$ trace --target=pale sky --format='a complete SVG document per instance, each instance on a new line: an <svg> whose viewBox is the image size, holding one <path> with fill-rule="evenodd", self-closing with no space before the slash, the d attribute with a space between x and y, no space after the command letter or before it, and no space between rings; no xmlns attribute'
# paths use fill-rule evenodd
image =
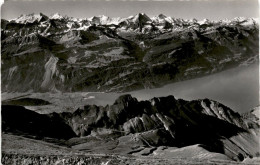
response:
<svg viewBox="0 0 260 165"><path fill-rule="evenodd" d="M53 1L49 0L33 0L29 1L9 0L4 3L1 10L2 18L7 19L12 19L24 14L37 13L41 12L48 16L57 12L63 15L67 15L72 17L81 18L87 18L92 16L105 15L112 17L127 17L141 12L145 13L149 16L153 16L158 15L161 13L167 16L171 16L177 18L191 19L194 18L201 20L202 19L207 18L211 20L217 20L226 18L230 19L241 16L246 17L259 17L259 9L258 0L175 0L171 1L145 0L139 1L135 0L129 1L131 0L112 0L108 1L94 0L90 1L76 0L65 0L61 1L57 0Z"/></svg>

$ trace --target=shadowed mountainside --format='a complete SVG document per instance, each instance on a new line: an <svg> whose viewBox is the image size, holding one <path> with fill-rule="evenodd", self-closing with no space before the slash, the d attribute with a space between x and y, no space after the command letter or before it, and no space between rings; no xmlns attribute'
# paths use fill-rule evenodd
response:
<svg viewBox="0 0 260 165"><path fill-rule="evenodd" d="M2 117L2 129L4 132L8 132L25 134L36 136L36 138L50 137L62 139L68 139L76 136L72 129L66 124L65 125L64 121L58 118L52 118L46 115L42 115L32 111L28 110L21 106L7 105L2 105L1 115Z"/></svg>
<svg viewBox="0 0 260 165"><path fill-rule="evenodd" d="M29 106L36 106L47 105L51 103L49 102L41 99L31 98L13 98L15 99L6 100L2 101L2 105L14 105Z"/></svg>

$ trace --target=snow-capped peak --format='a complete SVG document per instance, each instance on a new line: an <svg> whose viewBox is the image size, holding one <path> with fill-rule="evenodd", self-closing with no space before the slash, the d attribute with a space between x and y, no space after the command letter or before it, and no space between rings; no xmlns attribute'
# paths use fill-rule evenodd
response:
<svg viewBox="0 0 260 165"><path fill-rule="evenodd" d="M118 17L114 17L116 18L111 18L110 20L110 24L114 24L117 25L121 22L122 18Z"/></svg>
<svg viewBox="0 0 260 165"><path fill-rule="evenodd" d="M164 23L166 18L167 18L165 15L161 14L157 15L159 16L155 16L151 18L151 20L157 23Z"/></svg>
<svg viewBox="0 0 260 165"><path fill-rule="evenodd" d="M211 22L209 20L205 18L205 19L199 21L197 22L201 25L204 24L207 24Z"/></svg>
<svg viewBox="0 0 260 165"><path fill-rule="evenodd" d="M33 14L23 15L22 15L16 19L12 20L15 21L17 23L32 23L36 21L36 22L40 22L41 20L41 19L45 18L43 19L47 19L49 18L41 13L37 14L31 13Z"/></svg>
<svg viewBox="0 0 260 165"><path fill-rule="evenodd" d="M63 19L64 18L61 14L57 13L54 14L50 16L52 17L49 18L54 19Z"/></svg>
<svg viewBox="0 0 260 165"><path fill-rule="evenodd" d="M109 25L113 24L117 25L123 20L119 17L111 18L107 16L103 15L98 15L100 16L95 16L85 19L88 20L90 22L92 22L92 24L103 25Z"/></svg>
<svg viewBox="0 0 260 165"><path fill-rule="evenodd" d="M240 22L241 22L248 20L244 17L235 17L234 20Z"/></svg>
<svg viewBox="0 0 260 165"><path fill-rule="evenodd" d="M259 24L259 18L251 18L256 22L254 23Z"/></svg>
<svg viewBox="0 0 260 165"><path fill-rule="evenodd" d="M124 19L131 19L135 17L132 15L126 18Z"/></svg>
<svg viewBox="0 0 260 165"><path fill-rule="evenodd" d="M130 18L132 22L136 22L134 23L141 21L141 22L145 22L152 21L145 13L138 13L140 14L136 14L133 18Z"/></svg>
<svg viewBox="0 0 260 165"><path fill-rule="evenodd" d="M159 13L158 18L163 19L167 18L165 15L161 14L160 15Z"/></svg>
<svg viewBox="0 0 260 165"><path fill-rule="evenodd" d="M222 23L229 24L231 21L227 18L224 19L219 21Z"/></svg>
<svg viewBox="0 0 260 165"><path fill-rule="evenodd" d="M103 25L108 24L109 20L110 20L108 16L102 15L98 15L100 16L94 16L86 19L89 21L93 23L94 24L98 24L99 26L99 24Z"/></svg>
<svg viewBox="0 0 260 165"><path fill-rule="evenodd" d="M256 24L258 24L258 23L257 19L251 18L239 17L234 18L231 22L239 23L239 24L244 26L248 26Z"/></svg>
<svg viewBox="0 0 260 165"><path fill-rule="evenodd" d="M100 15L99 17L101 25L102 24L107 24L109 21L109 17L104 15Z"/></svg>

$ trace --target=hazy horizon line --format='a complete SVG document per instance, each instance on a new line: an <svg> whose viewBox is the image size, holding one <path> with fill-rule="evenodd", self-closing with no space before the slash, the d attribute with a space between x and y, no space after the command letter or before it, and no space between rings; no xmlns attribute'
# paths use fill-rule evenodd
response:
<svg viewBox="0 0 260 165"><path fill-rule="evenodd" d="M250 17L240 16L234 17L230 19L226 18L222 19L216 19L218 20L214 19L215 20L206 18L200 19L198 19L194 17L194 18L187 19L179 17L175 17L167 15L166 15L162 13L155 15L149 15L143 12L141 12L131 15L125 17L115 16L111 16L102 14L98 15L94 15L89 17L78 17L70 16L66 14L60 14L59 12L48 14L41 12L33 12L31 13L27 13L21 14L21 15L11 19L4 19L10 21L11 21L16 19L22 16L24 16L34 14L42 14L48 17L49 18L54 15L57 14L61 15L63 17L73 18L80 19L86 19L97 16L95 17L105 16L109 18L128 18L132 16L134 16L138 14L140 14L142 13L146 15L150 18L152 18L160 15L161 14L167 17L169 17L177 19L190 20L195 19L199 21L202 20L207 19L211 21L218 21L228 19L228 20L232 20L236 18L244 18L248 19L250 18L255 19L259 19L259 17ZM3 19L5 18L0 18Z"/></svg>

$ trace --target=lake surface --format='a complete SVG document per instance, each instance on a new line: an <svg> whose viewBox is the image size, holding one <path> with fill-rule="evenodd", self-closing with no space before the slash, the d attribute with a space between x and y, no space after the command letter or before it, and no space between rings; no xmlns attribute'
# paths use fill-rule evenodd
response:
<svg viewBox="0 0 260 165"><path fill-rule="evenodd" d="M128 93L135 97L139 100L145 100L150 99L154 97L158 97L172 95L176 98L181 98L187 100L191 100L208 98L219 102L229 107L233 110L241 113L250 111L253 108L259 105L259 68L258 64L254 64L254 65L235 68L200 78L185 81L169 84L159 88L149 89L145 89L129 92ZM96 104L100 105L113 104L116 98L127 93L89 93L88 96L92 96L96 98L92 99L86 100L86 103L91 104Z"/></svg>
<svg viewBox="0 0 260 165"><path fill-rule="evenodd" d="M149 99L153 97L172 95L176 98L181 98L186 100L190 100L207 98L218 101L229 107L235 111L243 113L248 111L259 104L259 68L258 63L250 66L236 68L225 71L200 78L175 83L167 85L163 87L154 89L146 89L135 91L130 93L139 100L144 100Z"/></svg>

